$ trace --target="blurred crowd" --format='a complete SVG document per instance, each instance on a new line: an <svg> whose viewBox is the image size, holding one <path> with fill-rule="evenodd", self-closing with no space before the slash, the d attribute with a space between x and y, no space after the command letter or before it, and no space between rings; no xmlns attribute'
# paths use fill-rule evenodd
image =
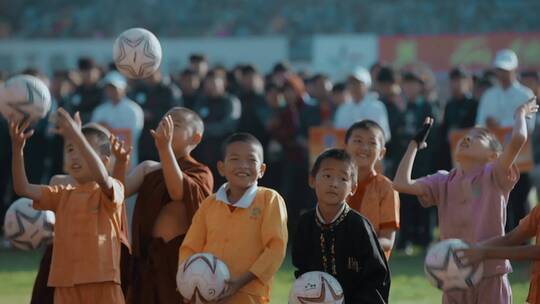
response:
<svg viewBox="0 0 540 304"><path fill-rule="evenodd" d="M182 106L195 110L205 122L204 139L194 152L194 157L212 169L218 187L222 182L216 168L222 140L235 131L251 132L263 143L268 170L260 184L278 189L287 202L290 220L293 225L301 211L315 205L315 198L308 186L308 131L311 127L322 126L345 128L362 119L372 119L383 126L387 141L387 151L383 165L384 174L392 178L408 143L428 115L435 117L436 125L428 140L428 148L417 157L413 172L414 178L452 167L449 134L452 130L477 125L508 127L506 116L511 116L520 96L540 95L539 71L519 70L516 56L510 51L504 51L497 56L493 68L473 74L464 67L458 66L448 71L448 88L438 87L432 74L421 69L397 70L387 63L377 62L368 69L357 67L347 77L336 82L325 75L294 71L287 62L278 62L266 76L252 64L240 64L231 69L215 65L208 61L204 54L192 54L189 59L189 65L177 73L166 75L157 72L148 79L137 81L127 79L115 70L114 64L99 66L90 58L80 58L76 70L56 71L50 76L33 69L21 72L42 78L49 85L54 109L62 107L73 113L80 112L83 122L98 122L114 130L126 131L134 149L132 160L133 165L144 160L158 160L158 154L149 130L155 128L166 111L174 106ZM62 139L51 132L51 118L47 117L36 124L34 135L28 143L25 152L29 181L36 183L47 183L51 176L62 172ZM397 249L408 249L415 245L425 247L433 240L436 223L436 210L422 208L413 196L401 195L401 224ZM6 121L0 117L0 220L9 205L15 198L10 185L10 144ZM511 195L508 213L508 229L513 228L528 211L527 197L534 180L523 174ZM534 131L532 138L535 163L540 164L540 136ZM490 98L498 98L497 102L482 103L488 94ZM449 97L442 100L438 91L447 91ZM530 130L534 128L537 121L531 121ZM1 75L3 81L8 75Z"/></svg>

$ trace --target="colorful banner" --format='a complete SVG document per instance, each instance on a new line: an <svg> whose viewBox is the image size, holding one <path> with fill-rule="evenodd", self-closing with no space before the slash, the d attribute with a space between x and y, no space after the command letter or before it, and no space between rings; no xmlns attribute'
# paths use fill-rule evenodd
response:
<svg viewBox="0 0 540 304"><path fill-rule="evenodd" d="M533 169L534 165L532 153L532 148L530 140L528 139L517 158L515 162L519 169L522 173L531 171ZM466 135L469 129L458 129L450 132L449 136L451 151L452 158L455 166L455 149L460 139L465 135ZM512 128L498 128L494 129L489 129L498 139L505 148L511 137L512 132Z"/></svg>
<svg viewBox="0 0 540 304"><path fill-rule="evenodd" d="M389 62L399 68L420 62L428 65L436 72L446 71L452 67L460 64L474 70L488 67L492 64L496 51L505 48L513 49L518 54L520 68L540 69L540 33L493 33L488 34L446 35L393 36L380 36L379 41L379 59L384 62Z"/></svg>
<svg viewBox="0 0 540 304"><path fill-rule="evenodd" d="M346 129L337 129L330 127L312 127L309 129L308 140L309 157L310 163L310 168L319 154L323 152L324 150L332 148L344 148L345 144L345 137Z"/></svg>

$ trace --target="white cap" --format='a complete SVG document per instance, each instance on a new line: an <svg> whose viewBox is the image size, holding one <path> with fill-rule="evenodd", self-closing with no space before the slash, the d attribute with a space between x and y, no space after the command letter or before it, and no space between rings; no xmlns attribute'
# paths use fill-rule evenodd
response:
<svg viewBox="0 0 540 304"><path fill-rule="evenodd" d="M360 66L359 66L357 67L356 67L350 76L358 80L359 81L364 83L367 87L371 87L372 82L371 77L371 76L368 70Z"/></svg>
<svg viewBox="0 0 540 304"><path fill-rule="evenodd" d="M113 71L111 71L103 78L102 83L103 86L107 85L111 85L119 89L125 90L127 86L127 82L124 76L122 76L119 72Z"/></svg>
<svg viewBox="0 0 540 304"><path fill-rule="evenodd" d="M515 70L518 66L518 60L517 56L514 51L513 51L509 49L504 49L497 52L493 63L493 67L509 71Z"/></svg>

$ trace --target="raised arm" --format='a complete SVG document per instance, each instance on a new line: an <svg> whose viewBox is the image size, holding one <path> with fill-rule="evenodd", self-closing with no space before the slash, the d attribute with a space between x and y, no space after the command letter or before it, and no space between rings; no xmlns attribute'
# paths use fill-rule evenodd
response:
<svg viewBox="0 0 540 304"><path fill-rule="evenodd" d="M172 140L174 129L174 123L170 114L162 119L157 130L152 130L150 131L154 139L156 147L158 151L166 185L170 198L174 201L182 201L184 192L183 186L184 184L184 175L176 160L172 147Z"/></svg>
<svg viewBox="0 0 540 304"><path fill-rule="evenodd" d="M426 139L433 124L433 118L429 117L426 117L423 127L409 144L408 148L399 165L395 177L393 181L395 190L404 193L418 196L422 196L424 193L424 187L411 178L412 170L415 157L418 150L427 147Z"/></svg>
<svg viewBox="0 0 540 304"><path fill-rule="evenodd" d="M57 122L58 128L57 132L63 136L67 140L71 141L79 150L82 156L88 165L93 180L97 182L104 194L111 198L113 197L113 184L111 179L103 162L81 132L80 125L62 108L58 108L58 120ZM79 120L77 112L74 119Z"/></svg>
<svg viewBox="0 0 540 304"><path fill-rule="evenodd" d="M34 131L32 130L26 131L29 126L29 122L26 122L19 124L11 120L9 122L9 133L11 138L12 152L12 170L14 191L20 196L29 198L33 200L41 200L42 186L29 183L25 170L24 157L24 147L27 139L31 137Z"/></svg>
<svg viewBox="0 0 540 304"><path fill-rule="evenodd" d="M538 106L536 102L536 97L534 96L517 108L514 114L514 124L512 134L510 141L499 158L499 159L496 165L496 169L504 174L511 168L527 140L528 134L526 119L530 119L538 110Z"/></svg>
<svg viewBox="0 0 540 304"><path fill-rule="evenodd" d="M115 161L112 173L113 177L118 180L125 185L126 178L126 174L129 163L132 147L125 147L125 143L112 134L111 139L112 152L115 158Z"/></svg>

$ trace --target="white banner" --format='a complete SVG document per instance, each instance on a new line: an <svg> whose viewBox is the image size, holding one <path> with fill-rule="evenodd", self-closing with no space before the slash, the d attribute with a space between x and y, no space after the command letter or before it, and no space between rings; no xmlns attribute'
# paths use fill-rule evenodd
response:
<svg viewBox="0 0 540 304"><path fill-rule="evenodd" d="M313 59L313 71L325 73L335 80L339 81L343 80L357 66L361 66L368 68L378 60L378 36L371 34L352 34L350 35L315 35L313 41L313 47L312 51Z"/></svg>

